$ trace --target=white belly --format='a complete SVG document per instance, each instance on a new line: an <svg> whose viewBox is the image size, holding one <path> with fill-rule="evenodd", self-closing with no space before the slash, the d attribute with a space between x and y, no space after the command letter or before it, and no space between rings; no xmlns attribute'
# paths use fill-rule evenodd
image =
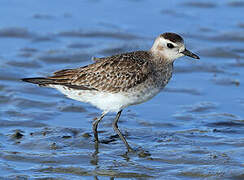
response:
<svg viewBox="0 0 244 180"><path fill-rule="evenodd" d="M150 99L156 95L160 90L159 88L154 88L144 89L140 91L123 92L115 93L101 92L93 90L92 91L88 90L74 90L63 86L57 85L56 85L49 86L57 89L68 97L75 100L87 103L89 103L94 106L104 111L109 112L117 112L131 105L139 104L149 100Z"/></svg>

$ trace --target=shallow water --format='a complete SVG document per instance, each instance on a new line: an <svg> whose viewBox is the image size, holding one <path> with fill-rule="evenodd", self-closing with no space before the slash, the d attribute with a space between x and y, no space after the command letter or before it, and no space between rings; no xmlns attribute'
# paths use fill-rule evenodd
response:
<svg viewBox="0 0 244 180"><path fill-rule="evenodd" d="M187 0L177 1L157 1L129 0L113 3L113 0L73 1L55 0L51 1L43 0L34 1L26 0L2 0L0 4L0 90L0 179L106 179L111 178L154 179L243 179L244 157L244 113L243 80L244 74L244 33L243 28L244 20L244 5L242 1L191 1ZM99 136L102 142L99 147L99 153L95 150L92 133L91 122L102 112L89 105L68 99L54 89L42 88L21 82L19 78L50 75L54 71L64 68L72 68L82 66L92 62L91 57L101 57L123 52L150 48L155 37L166 31L171 31L179 33L184 37L188 48L200 56L202 60L196 61L185 57L175 61L175 74L165 90L149 102L128 108L122 113L119 126L133 148L138 149L137 153L127 153L121 140L116 136L111 126L115 114L109 114L101 123L99 127Z"/></svg>

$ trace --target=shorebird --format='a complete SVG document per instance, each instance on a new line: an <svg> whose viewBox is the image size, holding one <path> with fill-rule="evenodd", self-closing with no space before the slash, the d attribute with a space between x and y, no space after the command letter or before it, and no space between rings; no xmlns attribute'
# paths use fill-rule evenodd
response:
<svg viewBox="0 0 244 180"><path fill-rule="evenodd" d="M72 99L90 104L102 110L103 111L100 117L95 119L93 123L93 131L96 144L99 142L98 138L97 127L99 123L108 112L116 112L117 114L112 124L113 128L125 145L128 151L132 151L132 149L118 128L118 121L123 109L131 105L139 104L149 100L161 91L167 84L172 76L174 60L185 55L196 59L201 59L195 54L194 54L185 48L184 41L180 35L168 32L162 34L157 37L151 49L146 51L138 51L125 53L102 58L94 58L95 62L86 66L73 69L66 69L55 72L52 76L44 77L24 78L23 81L36 84L46 87L55 88L68 97Z"/></svg>

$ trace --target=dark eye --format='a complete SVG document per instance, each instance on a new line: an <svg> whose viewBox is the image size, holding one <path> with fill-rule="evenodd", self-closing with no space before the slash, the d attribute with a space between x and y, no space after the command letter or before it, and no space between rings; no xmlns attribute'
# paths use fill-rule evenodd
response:
<svg viewBox="0 0 244 180"><path fill-rule="evenodd" d="M170 43L167 43L167 47L171 49L174 48L174 45Z"/></svg>

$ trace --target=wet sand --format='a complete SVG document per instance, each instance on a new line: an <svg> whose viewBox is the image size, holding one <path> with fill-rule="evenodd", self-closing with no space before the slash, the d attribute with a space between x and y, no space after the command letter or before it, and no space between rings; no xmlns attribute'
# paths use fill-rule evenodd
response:
<svg viewBox="0 0 244 180"><path fill-rule="evenodd" d="M7 3L0 1L0 16L4 18L0 23L0 147L0 179L111 179L115 178L142 179L227 179L240 180L244 178L244 141L243 137L244 129L244 99L243 95L244 61L243 1L233 1L210 2L202 1L171 1L153 2L129 0L115 4L111 1L73 1L68 4L64 1L22 1L12 0ZM173 31L182 35L186 42L188 48L195 52L201 57L201 61L195 61L186 57L179 59L175 62L175 74L165 90L149 102L127 108L122 114L119 124L120 128L133 148L137 149L137 153L127 153L123 143L115 134L112 128L112 121L116 114L109 114L101 123L98 129L101 142L98 152L95 148L91 125L94 118L98 116L101 112L90 105L74 101L65 97L54 89L42 88L21 82L19 78L50 75L54 71L65 68L73 68L92 63L92 57L101 57L123 52L146 49L150 48L155 37L159 34L168 31Z"/></svg>

